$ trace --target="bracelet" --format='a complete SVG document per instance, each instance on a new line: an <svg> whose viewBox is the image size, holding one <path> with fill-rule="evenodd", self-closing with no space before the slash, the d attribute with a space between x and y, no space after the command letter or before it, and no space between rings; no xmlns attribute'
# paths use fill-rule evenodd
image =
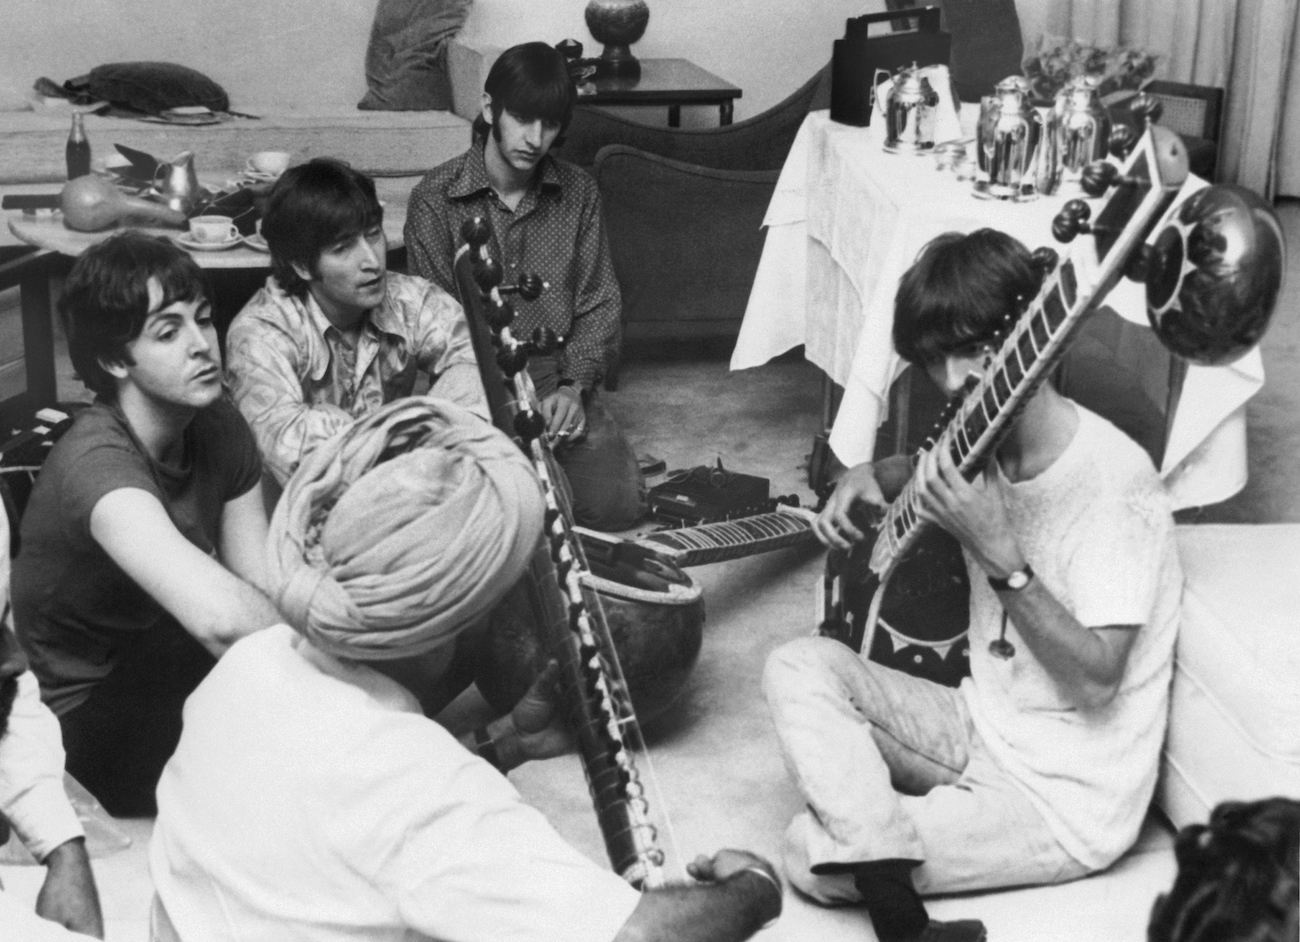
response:
<svg viewBox="0 0 1300 942"><path fill-rule="evenodd" d="M475 745L475 753L499 771L503 771L495 742L486 726L476 728L473 732L473 737Z"/></svg>
<svg viewBox="0 0 1300 942"><path fill-rule="evenodd" d="M745 867L733 874L733 878L743 873L749 872L760 876L776 890L778 902L777 913L756 931L768 928L779 919L783 906L784 892L779 878L764 867L756 864Z"/></svg>

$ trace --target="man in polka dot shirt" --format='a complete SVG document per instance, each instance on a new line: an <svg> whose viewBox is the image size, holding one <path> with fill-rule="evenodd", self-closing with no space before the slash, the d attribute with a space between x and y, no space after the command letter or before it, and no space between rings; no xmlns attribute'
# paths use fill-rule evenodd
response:
<svg viewBox="0 0 1300 942"><path fill-rule="evenodd" d="M431 170L411 194L404 234L412 270L455 294L453 262L463 221L478 215L489 220L494 234L490 250L503 264L508 282L523 274L538 274L549 286L536 301L512 300L517 312L514 331L524 337L546 325L568 341L560 354L534 357L529 365L556 454L572 489L577 523L604 531L629 529L645 512L645 484L630 444L595 395L608 359L620 342L621 297L609 254L596 184L586 172L547 153L569 120L577 96L562 55L544 43L534 42L507 49L492 66L485 84L481 117L476 120L474 141L466 153Z"/></svg>

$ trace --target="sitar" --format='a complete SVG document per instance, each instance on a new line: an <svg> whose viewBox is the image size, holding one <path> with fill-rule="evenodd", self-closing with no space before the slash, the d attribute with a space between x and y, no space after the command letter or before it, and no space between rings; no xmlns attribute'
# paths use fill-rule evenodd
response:
<svg viewBox="0 0 1300 942"><path fill-rule="evenodd" d="M560 666L562 704L577 744L603 840L614 871L638 888L652 889L667 882L665 853L662 844L667 835L661 800L652 808L654 782L639 723L600 598L583 584L592 577L583 544L575 533L571 506L560 482L562 473L548 442L540 404L526 367L530 352L551 352L558 343L554 333L542 328L524 343L512 335L513 310L503 295L514 293L532 299L545 288L535 276L524 276L517 285L504 285L501 264L490 256L491 229L484 218L467 220L460 233L464 241L455 260L456 279L494 423L514 439L532 460L546 500L544 533L521 585L547 656L555 659Z"/></svg>
<svg viewBox="0 0 1300 942"><path fill-rule="evenodd" d="M1104 161L1089 167L1084 183L1086 193L1100 199L1094 222L1092 206L1081 198L1067 202L1053 224L1053 236L1065 243L1084 232L1093 236L1097 265L1081 266L1049 249L1038 249L1034 258L1044 273L1040 290L1012 325L979 379L954 401L931 440L918 451L917 458L933 449L946 449L967 481L976 478L1067 348L1076 331L1125 273L1142 280L1143 242L1166 213L1187 177L1187 155L1180 139L1171 131L1149 124L1119 167ZM949 651L959 651L966 629L965 605L942 604L943 611L908 612L902 605L899 618L915 617L917 625L892 624L880 618L891 580L925 541L941 537L932 552L951 559L957 544L921 518L919 485L911 478L874 528L874 538L862 541L846 556L838 551L829 554L820 634L837 638L877 660L909 671L912 649L919 666L922 649L946 646ZM968 588L964 572L932 591L916 593L925 600L962 596ZM941 659L939 680L955 684L966 665ZM936 634L935 615L950 619L951 631ZM917 638L924 629L930 631L930 639ZM898 659L898 648L909 652Z"/></svg>

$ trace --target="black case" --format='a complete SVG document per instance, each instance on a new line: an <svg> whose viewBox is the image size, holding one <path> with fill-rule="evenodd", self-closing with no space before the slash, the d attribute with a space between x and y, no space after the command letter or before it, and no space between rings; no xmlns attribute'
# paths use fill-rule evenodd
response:
<svg viewBox="0 0 1300 942"><path fill-rule="evenodd" d="M869 125L874 103L874 76L879 68L892 74L900 67L914 63L921 65L949 64L951 35L940 29L940 11L937 6L864 15L847 20L845 37L833 42L830 117L837 122L860 127ZM876 24L916 21L916 27L910 31L869 36L869 27Z"/></svg>

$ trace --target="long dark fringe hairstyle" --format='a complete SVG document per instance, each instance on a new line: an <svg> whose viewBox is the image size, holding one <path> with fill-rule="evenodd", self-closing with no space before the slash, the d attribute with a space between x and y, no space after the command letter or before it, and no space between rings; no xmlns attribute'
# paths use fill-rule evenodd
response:
<svg viewBox="0 0 1300 942"><path fill-rule="evenodd" d="M1178 873L1171 891L1157 898L1148 927L1148 942L1297 942L1300 901L1300 801L1278 797L1247 803L1226 801L1215 808L1207 825L1191 825L1180 830L1175 845Z"/></svg>

